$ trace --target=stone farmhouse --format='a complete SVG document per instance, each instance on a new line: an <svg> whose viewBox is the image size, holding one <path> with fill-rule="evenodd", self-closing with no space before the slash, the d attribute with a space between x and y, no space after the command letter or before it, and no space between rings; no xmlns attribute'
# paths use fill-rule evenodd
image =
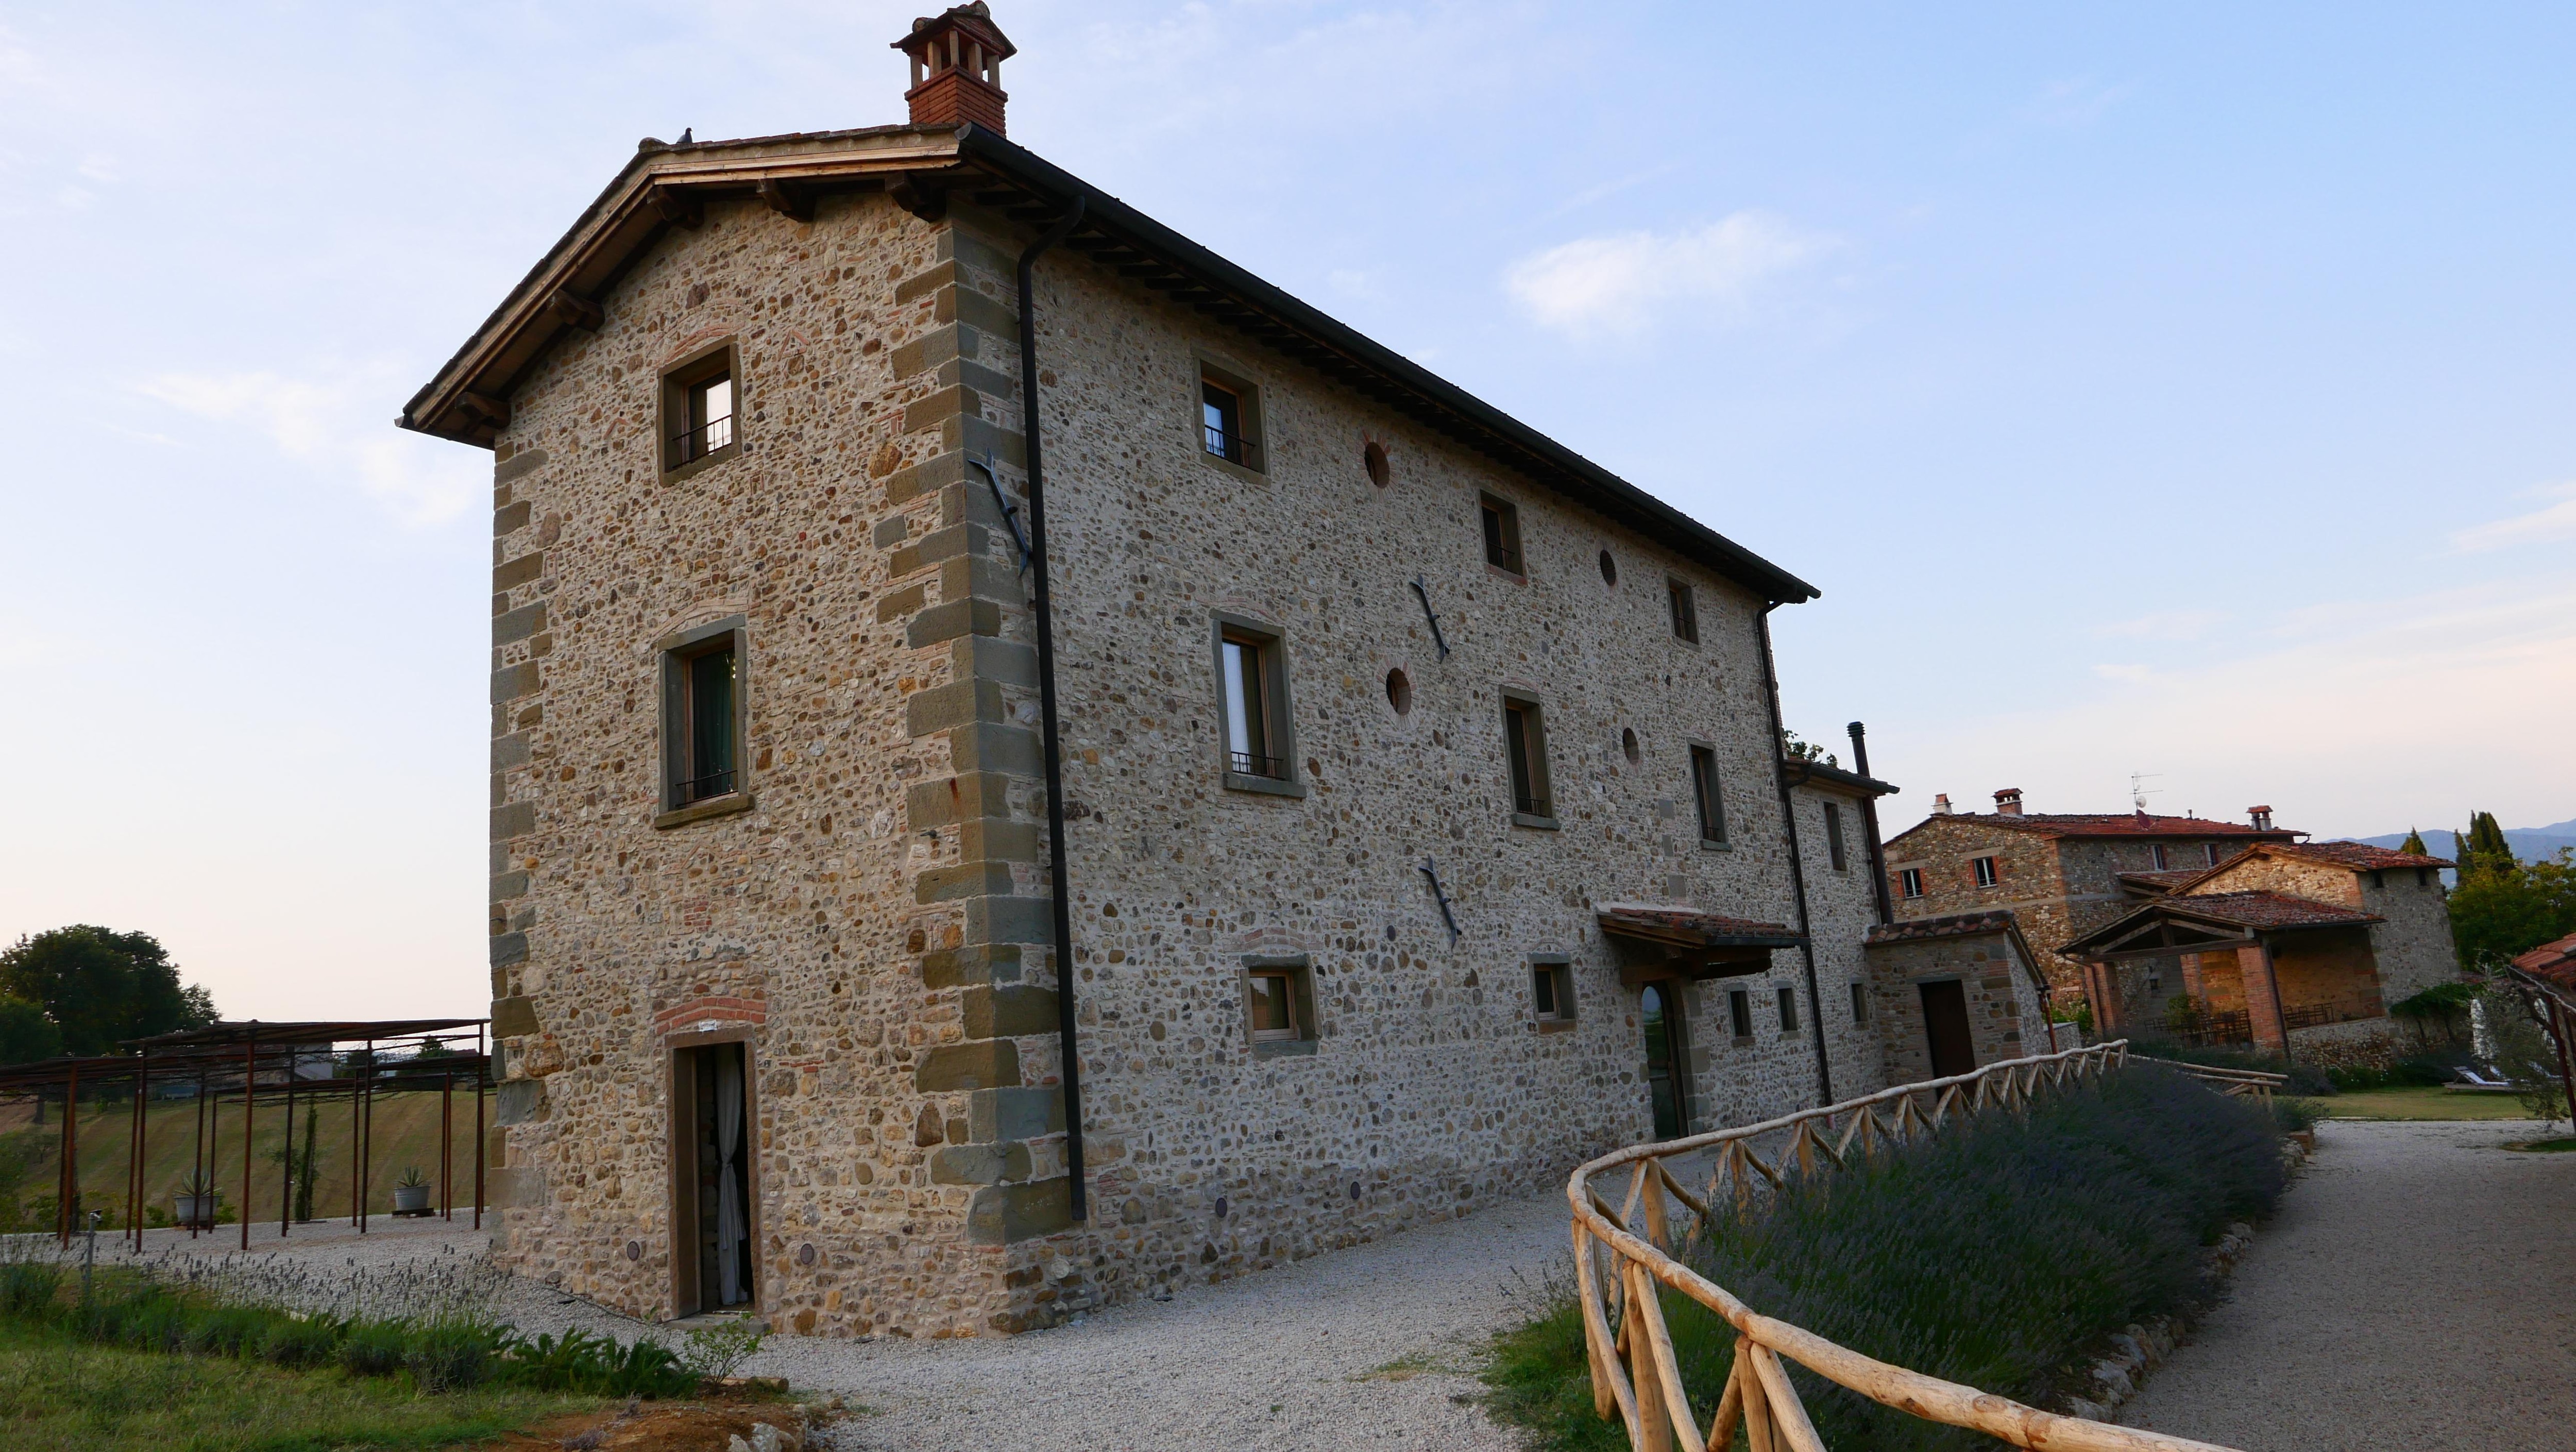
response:
<svg viewBox="0 0 2576 1452"><path fill-rule="evenodd" d="M508 1264L647 1318L747 1306L797 1334L991 1335L1443 1219L1543 1184L1594 1152L1878 1088L1886 1033L1921 1031L1875 989L1864 939L1890 916L1868 773L1784 759L1768 613L1817 593L1786 571L1005 138L1004 36L980 3L914 25L909 124L718 142L649 140L406 408L400 422L495 456L490 879L492 1019L505 1080L489 1152Z"/></svg>
<svg viewBox="0 0 2576 1452"><path fill-rule="evenodd" d="M1951 812L1943 795L1930 817L1885 843L1895 916L1900 922L2006 910L2014 915L2053 989L2070 994L2083 991L2084 964L2062 952L2063 944L2132 910L2140 890L2179 881L2223 862L2252 842L2293 842L2301 834L2273 827L2269 807L2251 808L2248 823L2145 814L2026 814L2019 789L1997 790L1992 813Z"/></svg>
<svg viewBox="0 0 2576 1452"><path fill-rule="evenodd" d="M2218 865L2173 881L2134 884L2142 903L2061 947L2087 966L2087 993L2103 1033L2169 1034L2211 1042L2247 1042L2306 1061L2333 1063L2385 1062L2404 1047L2387 1006L2459 977L2441 875L2447 860L2342 841L2322 843L2257 842Z"/></svg>

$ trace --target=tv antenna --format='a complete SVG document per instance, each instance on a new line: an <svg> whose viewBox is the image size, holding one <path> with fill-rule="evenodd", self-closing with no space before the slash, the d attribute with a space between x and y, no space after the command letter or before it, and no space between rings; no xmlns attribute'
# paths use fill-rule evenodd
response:
<svg viewBox="0 0 2576 1452"><path fill-rule="evenodd" d="M2134 809L2141 814L2147 813L2148 807L2147 796L2161 793L2161 788L2151 791L2143 786L2144 781L2159 778L2163 773L2133 772L2131 776L2131 787Z"/></svg>

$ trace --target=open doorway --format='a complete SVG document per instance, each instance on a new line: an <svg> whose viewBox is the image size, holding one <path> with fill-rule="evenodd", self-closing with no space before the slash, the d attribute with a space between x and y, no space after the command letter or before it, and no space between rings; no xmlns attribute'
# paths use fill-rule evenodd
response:
<svg viewBox="0 0 2576 1452"><path fill-rule="evenodd" d="M748 1069L745 1044L722 1042L674 1050L672 1121L674 1180L673 1230L676 1315L682 1316L749 1306L756 1300L752 1251L754 1205Z"/></svg>
<svg viewBox="0 0 2576 1452"><path fill-rule="evenodd" d="M1675 1139L1687 1132L1689 1113L1682 1015L1676 980L1665 979L1647 983L1640 991L1640 1010L1655 1139Z"/></svg>
<svg viewBox="0 0 2576 1452"><path fill-rule="evenodd" d="M1933 1078L1943 1078L1971 1073L1976 1067L1971 1027L1961 979L1951 979L1919 983L1919 988Z"/></svg>

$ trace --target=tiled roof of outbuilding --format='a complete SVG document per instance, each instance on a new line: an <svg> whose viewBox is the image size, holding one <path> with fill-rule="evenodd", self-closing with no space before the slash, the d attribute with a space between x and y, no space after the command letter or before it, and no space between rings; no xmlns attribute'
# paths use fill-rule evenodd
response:
<svg viewBox="0 0 2576 1452"><path fill-rule="evenodd" d="M1871 944L1981 935L2011 932L2018 926L2013 914L2005 910L1988 910L1876 925L1870 928L1865 940Z"/></svg>
<svg viewBox="0 0 2576 1452"><path fill-rule="evenodd" d="M2243 892L2176 896L2161 900L2160 907L2259 929L2325 926L2379 922L2383 918L2356 908L2277 892L2251 891Z"/></svg>
<svg viewBox="0 0 2576 1452"><path fill-rule="evenodd" d="M2209 869L2202 868L2158 871L2123 872L2117 875L2122 883L2148 889L2159 895L2206 875Z"/></svg>
<svg viewBox="0 0 2576 1452"><path fill-rule="evenodd" d="M2267 844L2262 850L2290 857L2333 864L2359 870L2382 870L2419 867L2447 869L2456 865L2450 860L2427 855L2407 853L2348 840L2320 842Z"/></svg>
<svg viewBox="0 0 2576 1452"><path fill-rule="evenodd" d="M2044 837L2233 839L2290 842L2300 834L2284 829L2258 829L2243 823L2193 817L2175 817L2133 812L2125 814L2018 814L1961 812L1931 816L1899 835L1897 841L1937 822L1966 822Z"/></svg>
<svg viewBox="0 0 2576 1452"><path fill-rule="evenodd" d="M2513 967L2561 987L2576 990L2576 933L2540 946L2512 959Z"/></svg>

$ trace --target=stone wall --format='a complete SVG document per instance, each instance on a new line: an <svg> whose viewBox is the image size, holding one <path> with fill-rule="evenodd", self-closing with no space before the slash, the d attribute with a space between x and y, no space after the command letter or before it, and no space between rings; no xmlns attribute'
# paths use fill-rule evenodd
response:
<svg viewBox="0 0 2576 1452"><path fill-rule="evenodd" d="M2062 873L2057 841L2036 833L1998 826L1976 815L1932 816L1889 845L1889 872L1898 920L1910 921L1992 910L2011 910L2054 984L2080 992L2080 969L2051 950L2079 934L2067 913L2070 885ZM1989 854L1997 858L1998 884L1990 889L1975 886L1973 859ZM1897 886L1906 867L1922 868L1925 892L1921 898L1905 899Z"/></svg>
<svg viewBox="0 0 2576 1452"><path fill-rule="evenodd" d="M1039 300L1092 1219L1070 1222L1047 917L1032 631L1023 578L974 454L1025 489L1009 259L1023 236L963 206L935 225L864 195L822 199L810 223L723 201L644 256L605 298L602 329L555 350L517 392L496 452L493 862L495 1024L508 1082L492 1143L503 1259L568 1290L647 1317L672 1307L666 1078L674 1039L716 1032L745 1040L754 1076L759 1303L782 1329L815 1334L976 1335L1316 1252L1485 1205L1650 1131L1637 1009L1591 916L1596 901L1653 900L1794 923L1756 632L1760 600L1066 252L1043 265ZM658 640L739 616L748 722L739 810L675 822L659 813ZM1227 789L1217 731L1214 626L1223 614L1282 632L1298 741L1294 794ZM1701 1126L1812 1103L1817 1011L1786 952L1768 979L1800 986L1802 1033L1731 1043L1721 994L1688 994ZM727 338L740 349L737 456L663 479L657 380L671 362ZM1852 972L1865 872L1818 881L1822 1026L1841 1075L1865 1082L1870 1042L1831 987ZM1259 473L1211 460L1198 445L1195 396L1203 360L1258 385L1268 450ZM1256 1052L1247 1035L1242 974L1250 957L1305 965L1318 1031L1301 1053ZM1502 752L1501 691L1544 703L1557 825L1515 825ZM1717 751L1731 830L1726 850L1704 850L1690 815L1689 742ZM1486 567L1476 517L1480 490L1519 505L1527 575ZM1578 1008L1570 1030L1536 1031L1531 955L1570 958ZM1675 639L1664 611L1667 574L1698 591L1699 644ZM1407 581L1421 576L1453 650L1441 659ZM1419 865L1435 863L1461 929L1452 943ZM1361 468L1373 440L1393 462L1384 488ZM1389 703L1388 671L1410 677L1409 711Z"/></svg>
<svg viewBox="0 0 2576 1452"><path fill-rule="evenodd" d="M1996 932L1870 943L1867 954L1881 1035L1884 1081L1888 1086L1934 1078L1920 992L1923 982L1953 978L1962 981L1977 1066L2051 1052L2047 1022L2032 970L2008 932ZM2078 1047L2070 1036L2060 1047Z"/></svg>

